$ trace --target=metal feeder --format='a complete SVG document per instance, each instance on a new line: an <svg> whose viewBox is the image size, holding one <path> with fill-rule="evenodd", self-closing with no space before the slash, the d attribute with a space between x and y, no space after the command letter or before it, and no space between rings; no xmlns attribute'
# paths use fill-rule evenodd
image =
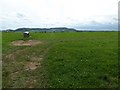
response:
<svg viewBox="0 0 120 90"><path fill-rule="evenodd" d="M29 32L27 32L27 31L23 33L24 38L25 37L29 37L29 35L30 37Z"/></svg>

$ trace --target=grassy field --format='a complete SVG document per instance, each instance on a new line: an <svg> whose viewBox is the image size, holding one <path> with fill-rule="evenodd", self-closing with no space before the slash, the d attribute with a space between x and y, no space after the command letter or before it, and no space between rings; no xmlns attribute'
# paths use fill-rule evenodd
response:
<svg viewBox="0 0 120 90"><path fill-rule="evenodd" d="M2 38L0 38L0 89L2 89ZM0 31L0 37L2 37L2 33Z"/></svg>
<svg viewBox="0 0 120 90"><path fill-rule="evenodd" d="M17 40L23 40L22 33L5 33L5 31L2 35L2 43L3 47L2 51L3 51L2 55L3 59L3 78L2 82L4 88L8 87L15 88L48 88L111 88L118 87L118 33L116 32L86 32L56 33L30 33L31 37L27 39L34 40L39 40L43 43L35 46L15 46L11 45L11 42ZM30 62L40 63L39 64L37 68L33 70L27 70L26 71L25 66Z"/></svg>

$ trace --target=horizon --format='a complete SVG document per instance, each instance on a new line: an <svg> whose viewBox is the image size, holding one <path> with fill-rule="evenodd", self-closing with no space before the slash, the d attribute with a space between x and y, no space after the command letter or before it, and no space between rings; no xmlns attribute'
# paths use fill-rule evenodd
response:
<svg viewBox="0 0 120 90"><path fill-rule="evenodd" d="M46 28L34 27L33 28L27 27L19 27L21 28L12 29L8 29L0 30L0 31L4 31L11 30L16 31L18 29L24 29L22 28L28 29L49 29L60 28L73 29L79 31L118 31L118 29L98 29L100 28L96 29L92 29L88 28L90 29L87 29L83 28L85 29L82 28L78 29L66 27L52 27ZM33 30L33 31L34 31L35 30Z"/></svg>

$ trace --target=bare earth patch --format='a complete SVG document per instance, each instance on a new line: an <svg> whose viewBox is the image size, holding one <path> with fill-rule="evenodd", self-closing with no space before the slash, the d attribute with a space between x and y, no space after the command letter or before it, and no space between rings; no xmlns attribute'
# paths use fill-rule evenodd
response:
<svg viewBox="0 0 120 90"><path fill-rule="evenodd" d="M27 70L35 70L40 64L41 63L33 62L28 62L25 66L24 68Z"/></svg>
<svg viewBox="0 0 120 90"><path fill-rule="evenodd" d="M14 41L13 40L12 45L17 46L32 46L40 44L42 44L42 42L38 40L30 40L26 41L22 40L17 40L19 41Z"/></svg>

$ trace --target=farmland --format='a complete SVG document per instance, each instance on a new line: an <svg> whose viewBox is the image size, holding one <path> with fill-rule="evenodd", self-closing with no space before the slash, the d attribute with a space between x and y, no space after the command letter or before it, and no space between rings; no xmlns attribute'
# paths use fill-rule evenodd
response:
<svg viewBox="0 0 120 90"><path fill-rule="evenodd" d="M2 35L2 78L3 88L8 88L6 87L13 88L113 88L118 87L118 32L76 32L50 33L39 33L31 32L30 35L32 36L26 39L23 38L22 33L18 32L3 32ZM37 40L41 42L40 44L33 46L15 46L10 43L18 40L25 40L23 41L32 40ZM30 65L34 67L31 69L26 67L30 67Z"/></svg>

